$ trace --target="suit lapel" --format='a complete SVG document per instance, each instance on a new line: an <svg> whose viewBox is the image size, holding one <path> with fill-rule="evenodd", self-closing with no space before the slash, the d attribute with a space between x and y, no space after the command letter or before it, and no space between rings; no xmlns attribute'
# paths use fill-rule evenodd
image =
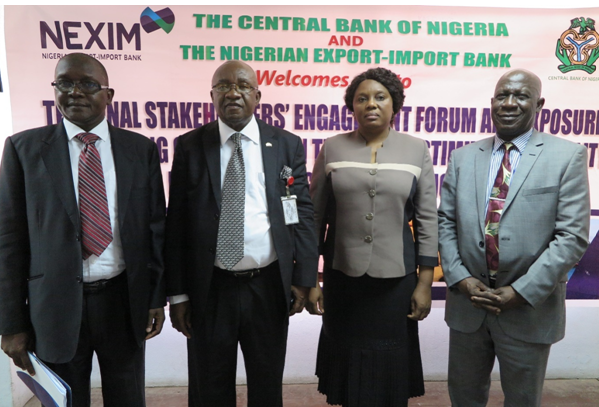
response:
<svg viewBox="0 0 599 407"><path fill-rule="evenodd" d="M270 206L275 204L277 198L276 189L280 168L277 167L278 163L279 143L272 130L262 122L258 121L260 132L260 140L265 177L265 181L267 201Z"/></svg>
<svg viewBox="0 0 599 407"><path fill-rule="evenodd" d="M503 211L505 213L525 181L541 153L543 149L543 140L541 135L535 130L531 136L522 155L514 176L511 182L504 206Z"/></svg>
<svg viewBox="0 0 599 407"><path fill-rule="evenodd" d="M477 208L479 217L479 222L482 232L484 233L486 214L486 210L487 192L489 172L494 139L492 138L486 140L480 147L475 158L475 184Z"/></svg>
<svg viewBox="0 0 599 407"><path fill-rule="evenodd" d="M221 209L221 203L222 199L221 190L221 174L220 151L221 146L220 141L220 136L217 123L215 120L215 126L213 130L206 133L202 138L210 180L215 197L219 210Z"/></svg>
<svg viewBox="0 0 599 407"><path fill-rule="evenodd" d="M76 230L80 230L79 221L79 212L75 192L71 167L67 135L62 122L56 126L53 132L46 135L42 140L42 144L40 149L40 153L45 166L50 176L61 201L64 206L66 211Z"/></svg>
<svg viewBox="0 0 599 407"><path fill-rule="evenodd" d="M115 167L118 207L119 226L122 228L124 224L124 219L127 211L134 173L132 167L135 162L135 148L128 138L120 136L121 130L109 124L109 129L113 156Z"/></svg>

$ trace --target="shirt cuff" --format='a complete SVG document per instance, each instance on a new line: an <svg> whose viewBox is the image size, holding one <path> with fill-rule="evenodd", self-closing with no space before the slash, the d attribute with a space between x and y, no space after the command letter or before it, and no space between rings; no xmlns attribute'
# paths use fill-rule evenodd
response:
<svg viewBox="0 0 599 407"><path fill-rule="evenodd" d="M169 297L169 303L172 305L184 302L189 301L189 296L186 294L181 294L179 295L174 295Z"/></svg>

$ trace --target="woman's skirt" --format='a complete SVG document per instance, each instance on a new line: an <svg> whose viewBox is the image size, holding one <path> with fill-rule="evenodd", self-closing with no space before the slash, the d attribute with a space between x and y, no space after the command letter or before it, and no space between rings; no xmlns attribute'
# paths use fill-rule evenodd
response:
<svg viewBox="0 0 599 407"><path fill-rule="evenodd" d="M417 282L417 276L415 272L400 278L373 278L367 275L357 278L348 276L337 270L326 268L324 274L324 300L325 310L318 349L316 374L319 378L318 390L327 396L327 403L347 407L390 407L407 406L408 398L424 395L423 376L418 335L418 323L406 317L411 313L411 297Z"/></svg>

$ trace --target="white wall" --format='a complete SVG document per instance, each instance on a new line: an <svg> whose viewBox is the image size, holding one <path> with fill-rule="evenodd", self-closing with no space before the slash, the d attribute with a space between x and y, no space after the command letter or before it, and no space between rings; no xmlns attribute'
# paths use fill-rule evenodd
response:
<svg viewBox="0 0 599 407"><path fill-rule="evenodd" d="M568 300L566 338L552 347L547 372L547 379L599 379L599 311L598 301L578 300ZM146 385L150 387L159 386L187 386L187 355L185 338L171 327L167 319L167 323L161 334L147 343L146 364ZM314 375L317 345L321 326L320 317L310 315L306 311L290 319L288 346L284 383L314 383L318 380ZM431 313L427 319L420 323L420 338L425 380L447 380L447 368L449 331L444 321L444 301L434 301ZM241 351L238 358L238 368L237 381L240 385L246 382ZM95 365L92 380L92 386L99 386L99 373ZM499 379L497 363L493 375L493 379Z"/></svg>

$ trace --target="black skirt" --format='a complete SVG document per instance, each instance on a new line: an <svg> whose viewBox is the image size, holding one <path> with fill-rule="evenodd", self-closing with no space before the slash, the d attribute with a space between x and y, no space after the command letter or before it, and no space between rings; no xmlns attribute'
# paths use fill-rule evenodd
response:
<svg viewBox="0 0 599 407"><path fill-rule="evenodd" d="M424 395L424 386L418 334L418 323L406 317L411 313L411 297L417 282L417 274L413 273L401 278L380 279L365 275L358 278L350 277L339 271L326 268L324 274L324 285L325 311L318 349L316 374L319 378L318 390L327 396L327 403L347 407L392 407L407 406L408 398Z"/></svg>

